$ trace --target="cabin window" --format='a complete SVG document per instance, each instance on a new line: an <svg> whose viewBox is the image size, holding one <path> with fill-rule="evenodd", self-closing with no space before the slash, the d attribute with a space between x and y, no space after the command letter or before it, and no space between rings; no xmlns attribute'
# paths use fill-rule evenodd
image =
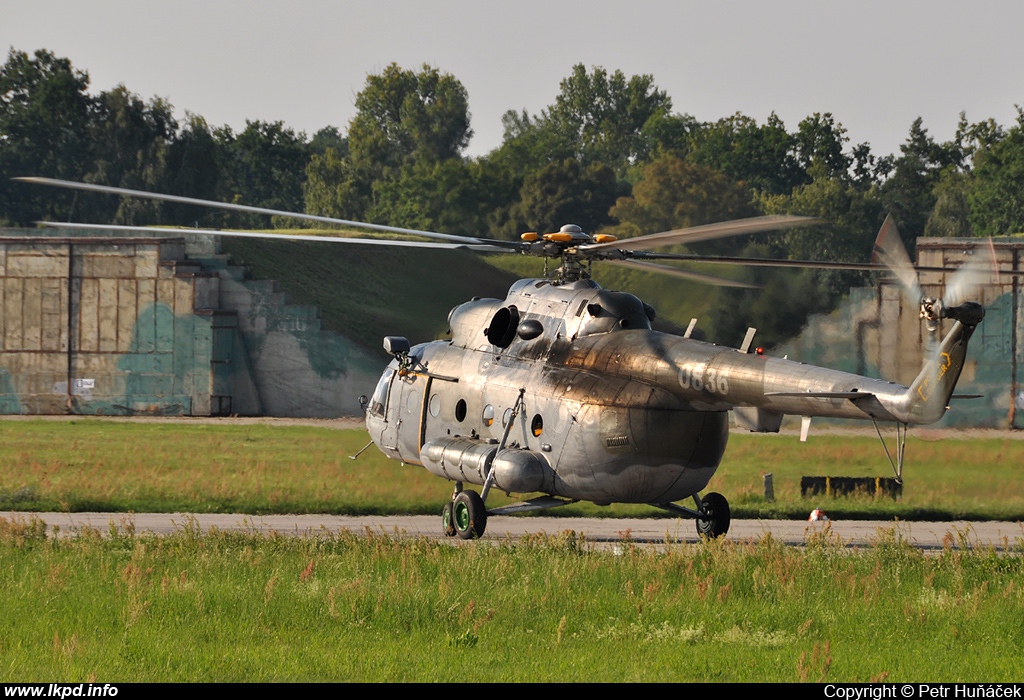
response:
<svg viewBox="0 0 1024 700"><path fill-rule="evenodd" d="M532 433L535 437L539 437L543 432L543 420L541 414L536 414L533 418L531 425L531 429Z"/></svg>
<svg viewBox="0 0 1024 700"><path fill-rule="evenodd" d="M494 420L494 407L488 403L484 408L482 414L482 422L485 427L489 427L493 424Z"/></svg>
<svg viewBox="0 0 1024 700"><path fill-rule="evenodd" d="M513 410L512 408L507 408L504 413L502 419L502 426L503 428L508 426L512 418Z"/></svg>
<svg viewBox="0 0 1024 700"><path fill-rule="evenodd" d="M440 412L440 405L441 403L439 395L435 393L430 397L428 407L429 412L432 417L437 417Z"/></svg>
<svg viewBox="0 0 1024 700"><path fill-rule="evenodd" d="M455 417L458 422L462 422L465 420L467 413L467 405L465 399L460 399L457 403L455 409Z"/></svg>

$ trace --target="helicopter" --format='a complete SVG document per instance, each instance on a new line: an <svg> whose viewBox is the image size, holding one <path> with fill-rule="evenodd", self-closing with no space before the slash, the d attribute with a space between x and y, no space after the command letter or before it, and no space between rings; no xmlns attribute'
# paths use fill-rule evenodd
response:
<svg viewBox="0 0 1024 700"><path fill-rule="evenodd" d="M740 348L728 347L694 339L695 318L681 336L652 329L655 311L633 294L604 289L590 276L593 261L607 261L720 285L750 285L650 262L654 260L709 260L703 256L650 251L656 248L821 223L807 217L769 216L698 226L620 240L569 224L552 233L526 233L517 241L459 236L97 185L40 178L15 178L24 182L297 218L428 239L408 240L281 235L269 233L176 229L173 232L471 250L538 256L559 262L552 274L515 282L504 299L475 298L450 310L450 338L414 345L399 335L384 337L383 347L392 356L370 397L360 397L371 442L389 457L424 469L455 484L442 509L444 535L471 540L483 536L489 516L563 506L577 502L646 504L695 521L699 536L713 538L727 534L731 517L727 498L715 492L703 493L726 452L732 413L738 426L754 432L778 432L785 415L801 416L801 440L806 439L811 417L850 418L897 424L896 473L900 480L908 425L934 423L944 416L964 365L968 341L986 314L982 305L963 298L985 264L963 266L951 279L945 300L925 297L916 278L917 270L948 272L948 268L913 268L890 219L881 227L872 264L720 258L713 261L751 265L891 271L918 305L934 346L910 386L766 355L752 344L756 329L749 329ZM52 227L168 233L167 228L41 222ZM486 499L494 489L530 497L507 506L487 508ZM943 337L938 338L944 319L953 323Z"/></svg>

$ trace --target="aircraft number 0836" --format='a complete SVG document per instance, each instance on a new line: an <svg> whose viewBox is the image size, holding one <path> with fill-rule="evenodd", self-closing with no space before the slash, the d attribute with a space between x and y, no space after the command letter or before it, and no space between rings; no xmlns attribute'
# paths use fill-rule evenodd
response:
<svg viewBox="0 0 1024 700"><path fill-rule="evenodd" d="M691 388L697 391L706 391L726 396L729 392L727 377L711 368L703 372L684 366L679 369L679 383L683 389Z"/></svg>

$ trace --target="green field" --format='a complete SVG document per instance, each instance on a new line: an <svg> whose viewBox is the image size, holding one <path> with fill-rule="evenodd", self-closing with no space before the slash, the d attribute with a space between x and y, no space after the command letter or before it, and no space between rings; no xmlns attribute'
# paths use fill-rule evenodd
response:
<svg viewBox="0 0 1024 700"><path fill-rule="evenodd" d="M799 550L765 536L757 541L599 549L573 532L491 543L414 539L367 533L295 537L202 531L192 524L165 538L135 533L128 516L109 529L47 539L43 522L27 514L0 520L0 677L7 681L691 681L1019 681L1024 671L1024 541L1010 542L1010 552L961 549L953 536L941 552L926 556L893 533L881 533L875 547L853 551L826 530ZM420 468L402 466L369 449L357 462L347 459L367 441L365 431L306 425L79 420L0 420L0 509L383 513L437 513L451 486ZM849 498L824 503L801 500L797 484L801 474L884 474L887 467L873 436L820 435L801 445L795 436L735 435L712 488L729 495L739 515L800 516L816 506L855 517L905 517L918 514L1020 518L1024 503L1021 469L1024 442L1005 438L910 440L904 500ZM649 506L572 507L576 514L657 515ZM760 494L763 469L774 472L778 502L768 505Z"/></svg>
<svg viewBox="0 0 1024 700"><path fill-rule="evenodd" d="M184 531L165 537L86 532L73 539L46 539L40 522L0 520L0 594L4 601L0 638L0 675L7 681L606 681L1020 681L1024 660L1024 543L1012 554L950 549L929 557L894 537L883 537L878 546L855 554L823 536L796 550L766 536L757 542L670 546L658 551L626 545L616 553L595 550L571 533L496 544L396 539L385 535L293 537Z"/></svg>
<svg viewBox="0 0 1024 700"><path fill-rule="evenodd" d="M419 468L386 459L373 446L356 461L348 459L369 441L365 430L299 425L237 424L230 421L202 423L188 421L136 422L80 417L72 420L0 420L0 510L109 511L380 514L437 514L451 491L451 484ZM832 517L883 519L977 519L1024 520L1024 442L1004 435L977 439L934 439L935 432L909 438L903 499L861 497L803 499L798 485L802 475L885 476L892 473L875 435L814 435L803 445L794 435L732 434L723 462L708 488L728 497L735 517L805 518L814 507L823 507ZM552 515L662 516L662 512L643 505L615 505L603 508L582 504L546 513ZM773 473L776 502L764 501L762 473ZM489 504L509 502L499 492Z"/></svg>

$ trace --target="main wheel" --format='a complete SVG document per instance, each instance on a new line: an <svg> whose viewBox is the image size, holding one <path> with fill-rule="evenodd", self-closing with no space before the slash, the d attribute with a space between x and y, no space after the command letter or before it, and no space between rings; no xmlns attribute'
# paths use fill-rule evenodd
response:
<svg viewBox="0 0 1024 700"><path fill-rule="evenodd" d="M453 504L453 523L458 536L463 539L472 539L482 537L486 528L487 514L483 501L476 491L466 490L459 493Z"/></svg>
<svg viewBox="0 0 1024 700"><path fill-rule="evenodd" d="M454 537L456 534L456 529L454 523L454 514L453 516L454 507L453 502L449 501L444 506L442 510L442 516L443 532L446 537Z"/></svg>
<svg viewBox="0 0 1024 700"><path fill-rule="evenodd" d="M715 538L725 535L728 531L731 520L730 510L727 500L720 494L712 492L702 497L700 510L701 516L696 519L697 532L701 536L709 538Z"/></svg>

